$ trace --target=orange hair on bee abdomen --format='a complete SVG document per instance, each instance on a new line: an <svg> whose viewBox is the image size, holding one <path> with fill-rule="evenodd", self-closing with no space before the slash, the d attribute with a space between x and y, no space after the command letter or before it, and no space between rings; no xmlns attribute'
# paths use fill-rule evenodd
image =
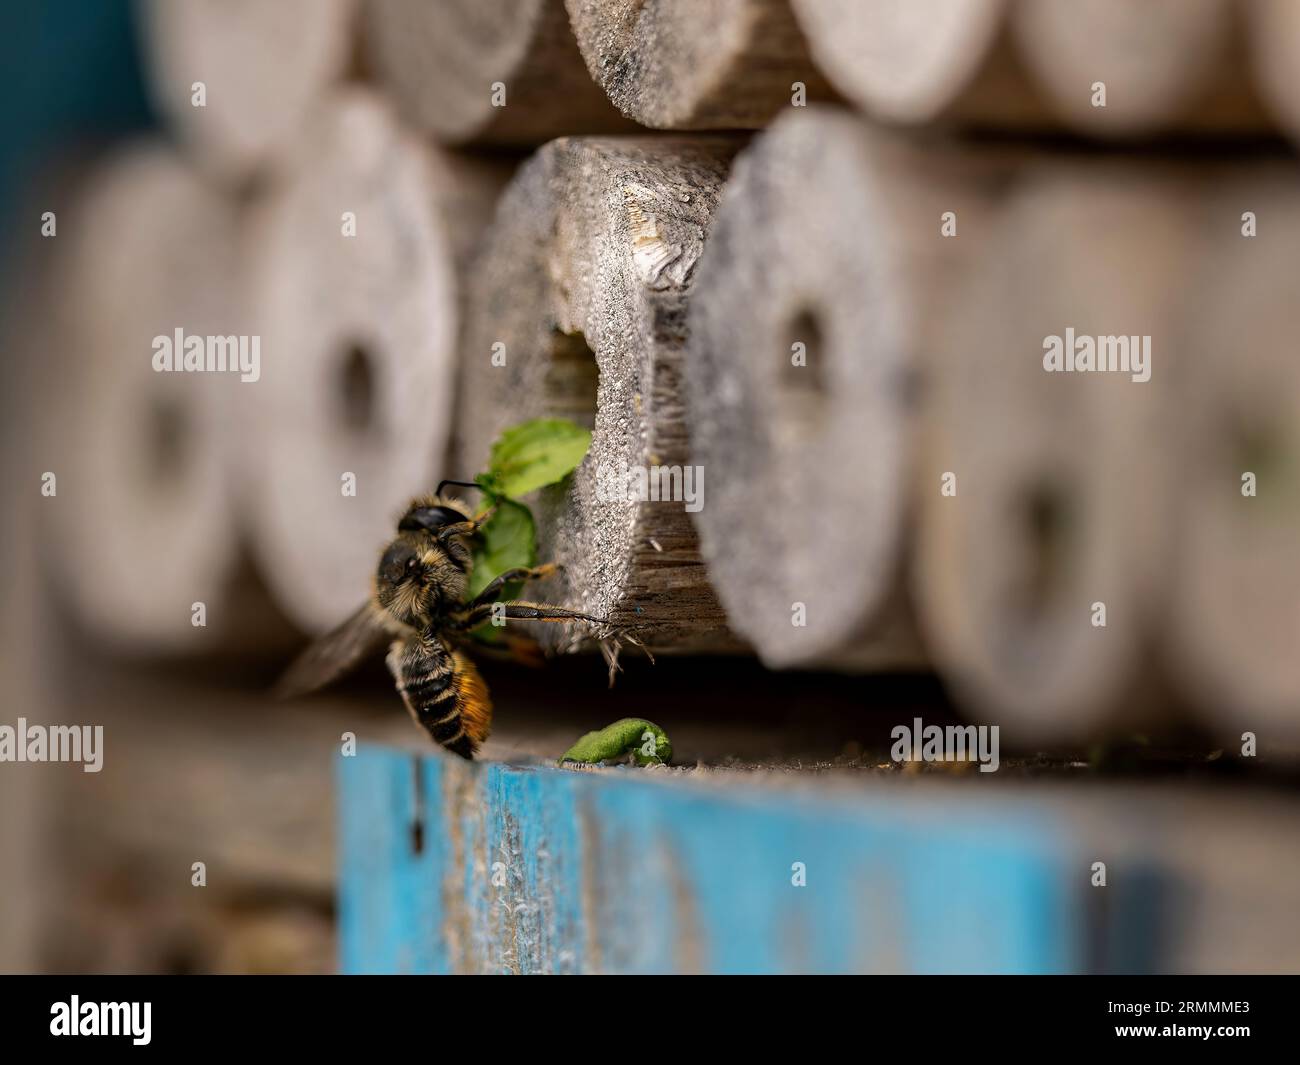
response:
<svg viewBox="0 0 1300 1065"><path fill-rule="evenodd" d="M457 695L457 706L461 715L461 723L475 750L490 734L493 709L487 686L472 661L458 650L452 656L454 664Z"/></svg>

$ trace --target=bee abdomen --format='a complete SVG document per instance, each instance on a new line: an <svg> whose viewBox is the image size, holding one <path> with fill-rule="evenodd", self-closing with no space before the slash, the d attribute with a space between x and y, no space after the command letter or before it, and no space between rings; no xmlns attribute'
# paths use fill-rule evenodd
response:
<svg viewBox="0 0 1300 1065"><path fill-rule="evenodd" d="M404 701L413 718L438 744L466 759L471 759L490 729L491 707L485 687L471 663L458 653L447 653L429 646L427 641L411 646L395 645L388 661Z"/></svg>
<svg viewBox="0 0 1300 1065"><path fill-rule="evenodd" d="M443 702L422 708L418 711L421 723L435 741L445 746L452 743L464 733L460 710L456 707L454 698ZM439 715L446 708L446 713Z"/></svg>
<svg viewBox="0 0 1300 1065"><path fill-rule="evenodd" d="M452 686L453 674L450 669L441 669L415 676L408 676L403 679L402 687L414 704L421 706L434 702L443 697L445 692Z"/></svg>
<svg viewBox="0 0 1300 1065"><path fill-rule="evenodd" d="M463 733L459 738L449 743L442 744L448 750L467 760L472 760L477 748L475 743L468 734Z"/></svg>
<svg viewBox="0 0 1300 1065"><path fill-rule="evenodd" d="M447 671L408 679L403 691L419 723L439 745L449 746L464 734L454 683L454 673Z"/></svg>

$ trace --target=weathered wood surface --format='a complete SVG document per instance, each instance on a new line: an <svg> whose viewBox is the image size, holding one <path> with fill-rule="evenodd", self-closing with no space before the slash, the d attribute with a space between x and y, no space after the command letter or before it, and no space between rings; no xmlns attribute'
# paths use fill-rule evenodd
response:
<svg viewBox="0 0 1300 1065"><path fill-rule="evenodd" d="M1102 794L1042 786L979 789L973 782L930 786L924 799L894 786L792 786L788 780L717 778L712 785L676 781L673 771L578 773L539 766L468 765L437 756L415 759L407 752L362 747L356 757L339 759L341 969L351 973L1149 972L1290 971L1300 958L1300 939L1287 915L1294 905L1296 814L1283 803L1215 798L1189 789ZM1107 887L1090 886L1095 861L1106 862ZM807 884L795 887L796 863L802 863ZM1263 864L1277 869L1275 877L1259 878Z"/></svg>
<svg viewBox="0 0 1300 1065"><path fill-rule="evenodd" d="M1130 138L1173 131L1206 133L1259 132L1269 125L1250 78L1241 0L1156 0L1134 4L1123 0L1018 0L1010 17L1021 55L1053 110L1069 126L1094 136ZM1093 84L1105 83L1106 106L1093 106Z"/></svg>
<svg viewBox="0 0 1300 1065"><path fill-rule="evenodd" d="M873 809L669 786L651 780L499 765L474 768L374 748L340 762L340 961L344 972L624 973L645 972L1065 971L1078 965L1066 927L1052 922L1070 896L1061 851L1048 826L970 813L961 827L933 818L920 833L893 803ZM796 861L808 868L809 888L792 885ZM976 833L991 832L982 848Z"/></svg>
<svg viewBox="0 0 1300 1065"><path fill-rule="evenodd" d="M259 564L286 612L305 629L319 631L337 624L367 597L378 550L390 537L403 504L445 476L446 451L451 432L461 291L458 275L506 172L488 165L450 164L394 120L384 100L366 90L352 88L323 106L282 180L270 189L249 225L248 330L263 336L263 378L237 392L246 433L242 462L247 517ZM345 476L355 477L355 492L346 493Z"/></svg>
<svg viewBox="0 0 1300 1065"><path fill-rule="evenodd" d="M943 124L1029 130L1068 127L1099 138L1128 138L1168 132L1258 131L1267 124L1250 82L1239 3L1234 0L978 0L902 4L848 0L791 0L816 60L840 92L873 117L902 124ZM1105 83L1105 107L1094 106L1094 84Z"/></svg>
<svg viewBox="0 0 1300 1065"><path fill-rule="evenodd" d="M457 443L458 469L485 469L491 442L501 430L531 416L568 416L594 428L591 449L567 488L543 489L538 509L542 555L567 567L561 578L538 586L537 595L630 628L654 646L703 646L723 638L724 621L700 562L683 483L677 500L641 499L609 489L629 471L684 467L689 461L682 376L688 311L695 271L735 142L717 139L562 139L545 147L525 165L504 197L470 281L471 305L461 347L463 380ZM547 631L552 640L568 642L564 632Z"/></svg>
<svg viewBox="0 0 1300 1065"><path fill-rule="evenodd" d="M1229 207L1166 202L1150 159L1117 163L1141 188L1114 196L1086 178L1000 206L1019 168L1005 148L895 139L846 115L792 108L758 142L724 194L730 156L742 141L679 136L555 140L528 164L502 209L481 262L470 267L508 163L447 155L408 131L376 90L326 89L343 62L321 60L312 23L315 90L255 90L275 103L274 159L245 144L225 176L263 170L253 223L172 160L172 178L114 202L105 222L71 235L84 254L66 352L98 352L66 390L73 488L108 517L92 534L68 506L52 540L75 560L55 574L88 627L136 649L199 650L214 641L187 613L200 600L226 625L254 601L231 516L232 495L278 606L303 628L326 628L360 601L399 502L445 475L472 477L500 429L537 413L571 416L595 428L594 449L567 489L539 495L543 553L568 571L537 594L608 617L661 649L752 648L773 667L887 668L933 662L972 709L1065 731L1134 724L1132 700L1161 704L1168 689L1233 716L1294 720L1292 577L1289 512L1228 516L1214 486L1235 428L1202 440L1183 406L1216 424L1269 413L1292 382L1273 357L1288 306L1282 292L1236 331L1259 339L1230 364L1205 353L1219 323L1288 271L1282 246L1188 235ZM860 108L899 122L1073 127L1105 136L1252 128L1246 43L1262 94L1284 115L1289 15L1272 3L996 2L930 6L755 0L678 7L569 2L589 62L615 94L640 92L672 113L656 125L762 124L801 47L793 18ZM586 122L583 100L596 99L558 0L509 9L392 3L370 8L376 56L394 48L393 96L449 119L455 109L436 93L415 103L396 84L416 70L460 78L465 68L428 61L428 47L453 47L465 58L498 29L508 106L490 108L490 87L461 78L479 109L446 138L516 144ZM1123 330L1137 292L1157 348L1156 383L1059 380L1037 369L1042 336L1091 318L1104 336ZM147 372L137 355L178 324L195 333L258 335L265 359L258 384ZM703 471L702 504L603 498L600 470L608 472ZM198 56L228 57L237 17L196 1L150 17L183 35L214 25ZM176 118L215 133L262 73ZM1159 365L1165 350L1187 393L1185 404L1169 398ZM170 547L161 553L123 513L126 499ZM1133 235L1098 233L1086 213L1091 204ZM853 73L877 78L886 101L847 87ZM1093 174L1095 161L1077 144L1061 164ZM1107 82L1107 107L1092 108L1084 77ZM1191 182L1210 165L1189 155L1174 166ZM556 625L543 636L567 648L578 634ZM1106 630L1086 622L1092 602L1106 603ZM937 496L938 475L952 472L959 495ZM1278 190L1265 213L1289 216L1289 198ZM246 263L247 307L230 290ZM988 495L968 499L963 468ZM174 477L174 499L146 497ZM789 363L798 342L809 365Z"/></svg>
<svg viewBox="0 0 1300 1065"><path fill-rule="evenodd" d="M1185 358L1175 328L1186 297L1186 267L1195 259L1197 199L1182 170L1096 164L1055 168L1024 182L997 220L995 235L950 303L925 408L925 468L915 484L921 510L917 588L927 646L959 699L1024 736L1081 736L1111 723L1135 730L1160 704L1159 668L1153 668L1154 623L1169 588L1168 550L1180 532L1169 523L1166 418L1175 368ZM1047 372L1043 361L1049 336L1064 337L1067 329L1086 338L1128 334L1151 337L1147 382L1127 372Z"/></svg>
<svg viewBox="0 0 1300 1065"><path fill-rule="evenodd" d="M784 116L743 153L726 188L700 269L692 311L686 383L693 459L708 472L708 504L694 516L710 575L733 625L771 666L916 667L922 660L904 590L921 379L956 280L989 239L989 214L1014 170L1011 157L915 144L862 125L844 111L814 108ZM949 212L954 235L944 236Z"/></svg>
<svg viewBox="0 0 1300 1065"><path fill-rule="evenodd" d="M1243 0L1248 14L1247 38L1252 62L1253 83L1278 125L1294 140L1300 137L1300 8L1289 0Z"/></svg>
<svg viewBox="0 0 1300 1065"><path fill-rule="evenodd" d="M1008 37L1006 23L1010 0L971 0L965 3L894 4L875 0L790 0L817 63L842 95L869 115L884 121L908 125L933 123L982 124L1021 128L1049 125L1047 113Z"/></svg>
<svg viewBox="0 0 1300 1065"><path fill-rule="evenodd" d="M1295 296L1300 227L1296 169L1289 165L1237 175L1206 200L1199 227L1203 240L1181 300L1184 313L1180 331L1182 355L1171 387L1178 416L1168 427L1172 453L1169 500L1179 537L1172 544L1176 562L1163 629L1174 648L1173 666L1188 698L1199 705L1208 724L1225 736L1251 729L1271 738L1300 736L1300 365L1294 352L1300 313ZM1255 236L1243 236L1243 229L1253 224Z"/></svg>
<svg viewBox="0 0 1300 1065"><path fill-rule="evenodd" d="M447 143L532 146L562 134L619 132L631 129L589 77L578 50L561 0L370 0L364 18L368 65L410 121Z"/></svg>
<svg viewBox="0 0 1300 1065"><path fill-rule="evenodd" d="M802 100L824 99L832 94L824 78L811 61L804 36L792 13L789 0L707 0L703 2L647 4L639 0L566 0L575 35L592 76L624 114L651 128L680 130L759 129L800 95Z"/></svg>
<svg viewBox="0 0 1300 1065"><path fill-rule="evenodd" d="M355 19L360 0L277 0L255 3L230 3L226 0L146 0L141 5L148 71L154 98L202 169L235 182L276 161L290 145L322 93L332 84L341 80L353 60ZM202 82L203 103L196 107L196 85Z"/></svg>
<svg viewBox="0 0 1300 1065"><path fill-rule="evenodd" d="M50 301L58 300L41 352L47 384L44 423L34 427L46 447L41 471L55 474L54 491L35 514L42 520L48 580L106 645L129 651L200 652L211 647L218 631L230 634L250 619L238 610L233 582L238 565L234 483L226 422L237 381L224 374L156 372L153 367L155 337L224 335L238 331L237 215L234 206L210 189L165 144L141 142L121 149L90 172L76 201L61 217ZM192 625L192 604L206 604L208 628Z"/></svg>

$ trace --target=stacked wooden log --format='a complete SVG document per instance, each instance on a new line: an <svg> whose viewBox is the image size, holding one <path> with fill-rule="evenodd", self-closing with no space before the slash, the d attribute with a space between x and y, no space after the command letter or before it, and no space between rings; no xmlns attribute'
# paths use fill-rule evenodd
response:
<svg viewBox="0 0 1300 1065"><path fill-rule="evenodd" d="M88 406L68 468L102 520L98 566L74 577L85 620L140 648L192 649L190 604L219 601L244 540L281 610L310 632L330 627L365 596L373 557L403 497L482 469L497 431L539 413L570 416L594 429L593 449L570 482L535 499L544 551L567 568L542 594L635 631L653 648L752 650L774 668L936 668L970 712L1039 738L1089 737L1199 704L1210 727L1300 739L1300 490L1296 360L1289 355L1297 169L1266 138L1300 129L1299 22L1287 2L1068 0L741 0L648 4L632 0L531 0L527 4L353 0L314 7L168 2L148 7L153 77L182 146L141 148L92 180L74 287ZM165 379L140 369L152 338L182 328L197 335L260 337L263 369L257 382L169 380L189 445L132 442ZM177 452L187 463L176 490L150 511L131 464ZM669 471L670 499L605 492L628 471ZM1081 343L1115 372L1053 371L1052 344L1072 369ZM86 533L69 505L59 535ZM107 608L128 596L129 619Z"/></svg>
<svg viewBox="0 0 1300 1065"><path fill-rule="evenodd" d="M479 468L498 432L530 416L574 416L594 429L592 445L572 484L542 500L544 554L565 568L544 592L660 647L704 647L725 629L725 620L703 572L686 502L635 498L605 490L627 470L687 466L689 459L683 363L693 282L716 201L736 144L722 139L564 138L544 147L525 165L503 200L470 282L470 308L464 332L459 461L463 469Z"/></svg>

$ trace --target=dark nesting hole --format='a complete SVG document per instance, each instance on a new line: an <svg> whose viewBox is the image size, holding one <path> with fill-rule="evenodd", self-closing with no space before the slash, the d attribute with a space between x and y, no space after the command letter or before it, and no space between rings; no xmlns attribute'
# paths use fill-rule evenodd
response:
<svg viewBox="0 0 1300 1065"><path fill-rule="evenodd" d="M373 427L375 413L375 382L372 357L366 347L359 343L353 343L344 352L339 377L340 416L344 426L352 433L366 433Z"/></svg>
<svg viewBox="0 0 1300 1065"><path fill-rule="evenodd" d="M824 418L828 387L825 368L825 342L820 320L812 310L804 309L789 319L778 354L777 383L779 408L788 427L796 433L811 432Z"/></svg>
<svg viewBox="0 0 1300 1065"><path fill-rule="evenodd" d="M550 357L545 387L548 412L554 416L568 418L587 428L594 428L597 409L599 370L596 358L581 332L566 333L555 327L551 334Z"/></svg>
<svg viewBox="0 0 1300 1065"><path fill-rule="evenodd" d="M178 401L168 398L158 397L153 400L147 422L147 474L154 482L172 483L182 475L187 463L187 453L189 445L189 426L183 407Z"/></svg>
<svg viewBox="0 0 1300 1065"><path fill-rule="evenodd" d="M1031 616L1042 616L1061 591L1071 530L1071 516L1066 494L1057 486L1037 485L1025 497L1022 504L1021 518L1023 533L1021 540L1025 550L1020 605L1023 612Z"/></svg>

